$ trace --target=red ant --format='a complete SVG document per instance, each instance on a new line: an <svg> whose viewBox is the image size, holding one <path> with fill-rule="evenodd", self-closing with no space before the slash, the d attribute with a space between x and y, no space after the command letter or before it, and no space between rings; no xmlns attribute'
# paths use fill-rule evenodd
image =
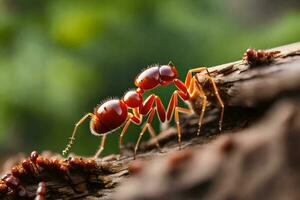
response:
<svg viewBox="0 0 300 200"><path fill-rule="evenodd" d="M1 194L6 194L8 191L8 187L5 182L6 181L0 180L0 196L1 198Z"/></svg>
<svg viewBox="0 0 300 200"><path fill-rule="evenodd" d="M1 180L1 190L3 191L0 191L3 194L7 193L9 190L13 192L13 194L18 196L19 197L24 198L28 196L28 194L26 190L21 184L20 179L19 179L15 177L11 174L6 174Z"/></svg>
<svg viewBox="0 0 300 200"><path fill-rule="evenodd" d="M171 62L167 65L155 65L148 68L141 72L135 79L135 84L138 88L135 90L130 90L120 99L114 99L106 101L95 108L94 113L88 113L77 122L69 142L65 149L63 150L63 154L67 153L73 143L78 126L88 118L91 117L90 126L91 133L97 136L102 136L102 140L99 149L93 158L97 158L103 150L107 134L112 132L124 125L124 127L121 133L119 142L120 148L122 145L122 139L127 129L131 122L140 125L144 116L148 115L147 123L143 127L135 146L134 153L134 158L135 156L141 139L146 130L148 129L152 137L155 137L155 131L151 124L153 118L155 113L156 112L161 122L170 121L175 110L175 119L178 131L178 138L179 148L181 148L181 128L179 120L179 113L189 113L193 112L189 109L178 106L178 96L184 101L193 101L201 97L202 99L202 107L199 122L199 127L197 133L199 136L203 118L207 103L207 98L198 80L193 75L193 73L207 72L207 74L199 74L210 81L213 87L214 92L218 102L221 107L221 113L219 123L219 129L221 132L224 109L224 105L218 91L218 89L214 81L205 67L196 68L188 71L184 84L180 79L177 79L178 73L174 65ZM166 86L173 83L177 88L173 93L168 105L167 112L165 109L160 98L156 94L151 94L144 102L142 96L146 90L151 90L159 86ZM132 113L127 111L132 108ZM159 149L158 140L156 144Z"/></svg>
<svg viewBox="0 0 300 200"><path fill-rule="evenodd" d="M243 61L244 59L249 65L253 66L267 63L271 62L274 58L278 57L281 52L282 51L271 51L257 50L250 48L244 53L243 57Z"/></svg>

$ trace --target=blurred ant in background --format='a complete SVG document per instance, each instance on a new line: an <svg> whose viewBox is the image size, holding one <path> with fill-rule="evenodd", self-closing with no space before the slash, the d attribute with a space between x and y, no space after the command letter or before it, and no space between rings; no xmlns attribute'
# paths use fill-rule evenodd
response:
<svg viewBox="0 0 300 200"><path fill-rule="evenodd" d="M280 55L281 51L271 51L257 50L250 48L244 53L243 58L243 60L247 62L250 66L254 66L268 63L272 62L274 59Z"/></svg>

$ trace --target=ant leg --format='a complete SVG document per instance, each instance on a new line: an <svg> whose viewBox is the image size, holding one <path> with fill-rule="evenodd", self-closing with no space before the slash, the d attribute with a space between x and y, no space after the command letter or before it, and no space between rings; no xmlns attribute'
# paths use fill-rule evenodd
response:
<svg viewBox="0 0 300 200"><path fill-rule="evenodd" d="M136 117L138 116L132 115L130 112L129 114L129 118L125 124L123 129L120 135L119 140L119 148L121 151L123 144L123 138L131 122L136 123L134 124L140 125L142 120L143 119Z"/></svg>
<svg viewBox="0 0 300 200"><path fill-rule="evenodd" d="M147 122L146 125L145 125L140 133L139 137L135 146L134 153L134 160L136 157L136 155L139 145L141 139L149 125Z"/></svg>
<svg viewBox="0 0 300 200"><path fill-rule="evenodd" d="M207 98L203 90L202 89L201 85L197 82L195 78L193 76L192 83L191 85L194 87L191 87L193 92L192 91L191 98L192 98L196 96L200 96L202 99L202 106L201 113L199 118L197 134L198 135L200 134L201 128L203 121L203 119L207 104Z"/></svg>
<svg viewBox="0 0 300 200"><path fill-rule="evenodd" d="M151 94L143 103L139 109L134 109L134 115L138 117L141 115L146 115L150 112L148 119L148 123L150 124L154 115L156 111L156 113L160 121L160 122L164 122L166 118L166 112L161 100L157 95L153 94ZM149 126L149 131L151 135L152 138L156 138L156 135L154 129ZM160 151L160 146L157 139L155 139L158 150ZM155 107L153 107L154 102L156 103ZM146 127L144 131L148 128ZM150 119L151 117L151 121Z"/></svg>
<svg viewBox="0 0 300 200"><path fill-rule="evenodd" d="M121 151L123 144L123 137L125 133L127 130L127 129L132 121L130 117L125 124L123 129L122 130L122 131L119 138L119 147L120 151Z"/></svg>
<svg viewBox="0 0 300 200"><path fill-rule="evenodd" d="M106 140L106 135L105 133L102 137L102 140L98 150L97 151L94 156L95 161L100 155L104 149L105 142Z"/></svg>
<svg viewBox="0 0 300 200"><path fill-rule="evenodd" d="M80 119L75 125L72 135L69 139L69 142L66 147L62 152L63 155L65 155L70 149L75 139L75 136L78 126L82 123L89 117L93 118L94 116L94 114L93 113L89 113L87 114Z"/></svg>
<svg viewBox="0 0 300 200"><path fill-rule="evenodd" d="M172 96L169 103L167 111L167 120L169 121L171 118L173 114L173 113L175 109L175 119L177 127L178 133L178 139L179 149L181 149L181 129L179 116L179 112L187 113L191 113L191 110L185 108L179 107L178 106L178 95L184 100L186 100L185 92L184 94L182 91L176 90L172 95Z"/></svg>
<svg viewBox="0 0 300 200"><path fill-rule="evenodd" d="M147 115L153 107L154 101L156 105L156 109L157 115L160 121L160 122L164 122L166 117L165 115L166 115L165 109L160 98L156 95L155 94L151 94L143 103L140 108L138 113L139 116L139 114L143 115Z"/></svg>
<svg viewBox="0 0 300 200"><path fill-rule="evenodd" d="M139 113L142 115L147 115L149 112L153 107L153 106L155 100L155 96L157 95L152 94L146 99L145 99L143 103L139 109Z"/></svg>
<svg viewBox="0 0 300 200"><path fill-rule="evenodd" d="M203 123L203 119L207 104L207 98L205 94L203 94L202 99L202 105L201 114L199 119L198 126L197 135L200 135L202 123Z"/></svg>
<svg viewBox="0 0 300 200"><path fill-rule="evenodd" d="M178 101L178 90L177 90L175 91L174 91L169 102L167 110L167 121L170 121L173 115L174 111L175 108Z"/></svg>
<svg viewBox="0 0 300 200"><path fill-rule="evenodd" d="M185 101L189 100L190 98L190 96L187 88L184 84L183 82L178 79L175 79L174 82L175 86L179 89L174 91L169 102L167 110L167 121L170 121L171 117L172 119L174 109L178 104L178 94L182 100Z"/></svg>
<svg viewBox="0 0 300 200"><path fill-rule="evenodd" d="M157 115L160 121L160 122L164 122L166 118L166 112L161 100L158 96L155 95L156 109Z"/></svg>
<svg viewBox="0 0 300 200"><path fill-rule="evenodd" d="M135 146L134 153L134 159L136 158L136 154L140 143L141 139L148 127L151 123L153 119L155 112L156 108L155 110L155 107L151 107L153 108L150 111L150 113L148 117L147 122L140 133L139 137Z"/></svg>
<svg viewBox="0 0 300 200"><path fill-rule="evenodd" d="M209 75L208 69L205 67L198 67L200 68L196 68L189 70L186 76L185 83L185 85L188 89L190 86L193 75L192 77L193 72L194 73L199 73L206 70L208 73Z"/></svg>
<svg viewBox="0 0 300 200"><path fill-rule="evenodd" d="M181 128L180 123L179 112L184 113L189 113L187 114L191 113L191 110L189 109L184 108L180 107L175 107L175 120L177 125L178 133L178 139L179 149L181 149Z"/></svg>
<svg viewBox="0 0 300 200"><path fill-rule="evenodd" d="M159 152L163 152L161 150L161 148L159 144L158 139L157 139L155 131L152 125L150 124L148 127L148 129L150 133L151 136L155 141L156 146Z"/></svg>
<svg viewBox="0 0 300 200"><path fill-rule="evenodd" d="M211 83L214 89L215 95L219 104L221 107L221 112L219 122L219 131L223 130L222 129L223 120L224 112L224 104L219 94L218 89L215 82L210 76L206 75L200 75L203 76L208 79Z"/></svg>

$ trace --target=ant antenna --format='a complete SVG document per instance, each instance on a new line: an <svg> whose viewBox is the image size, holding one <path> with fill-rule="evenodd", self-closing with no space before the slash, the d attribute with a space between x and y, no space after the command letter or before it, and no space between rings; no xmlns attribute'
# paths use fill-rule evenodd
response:
<svg viewBox="0 0 300 200"><path fill-rule="evenodd" d="M75 125L72 135L69 139L69 141L65 148L62 152L63 155L67 154L75 140L75 136L78 126L82 123L89 117L93 118L94 116L94 114L93 113L89 113L87 114L80 119Z"/></svg>
<svg viewBox="0 0 300 200"><path fill-rule="evenodd" d="M172 61L169 61L168 65L175 67L174 66L174 65Z"/></svg>

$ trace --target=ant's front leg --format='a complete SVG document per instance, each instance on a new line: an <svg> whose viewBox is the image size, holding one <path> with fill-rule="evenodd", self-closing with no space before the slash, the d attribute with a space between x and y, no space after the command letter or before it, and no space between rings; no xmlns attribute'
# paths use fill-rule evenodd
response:
<svg viewBox="0 0 300 200"><path fill-rule="evenodd" d="M181 128L180 123L179 112L184 113L191 113L191 110L184 108L178 106L178 94L183 100L187 100L187 95L186 97L182 91L180 91L176 90L172 95L172 96L169 103L167 110L167 120L169 121L171 118L173 114L173 113L175 109L175 119L177 127L178 133L178 139L179 149L181 149Z"/></svg>
<svg viewBox="0 0 300 200"><path fill-rule="evenodd" d="M206 71L209 76L210 76L210 74L207 68L205 67L200 67L196 68L189 70L186 76L185 83L186 88L190 88L192 79L193 77L193 73L199 73L203 71Z"/></svg>
<svg viewBox="0 0 300 200"><path fill-rule="evenodd" d="M175 86L179 89L175 91L174 91L169 102L167 110L167 119L169 122L172 117L175 109L175 119L177 126L178 134L178 138L179 150L181 147L181 129L179 117L179 112L184 113L191 113L191 110L184 108L178 106L178 94L183 101L187 101L190 100L190 95L188 89L184 83L178 79L175 79L174 82Z"/></svg>

